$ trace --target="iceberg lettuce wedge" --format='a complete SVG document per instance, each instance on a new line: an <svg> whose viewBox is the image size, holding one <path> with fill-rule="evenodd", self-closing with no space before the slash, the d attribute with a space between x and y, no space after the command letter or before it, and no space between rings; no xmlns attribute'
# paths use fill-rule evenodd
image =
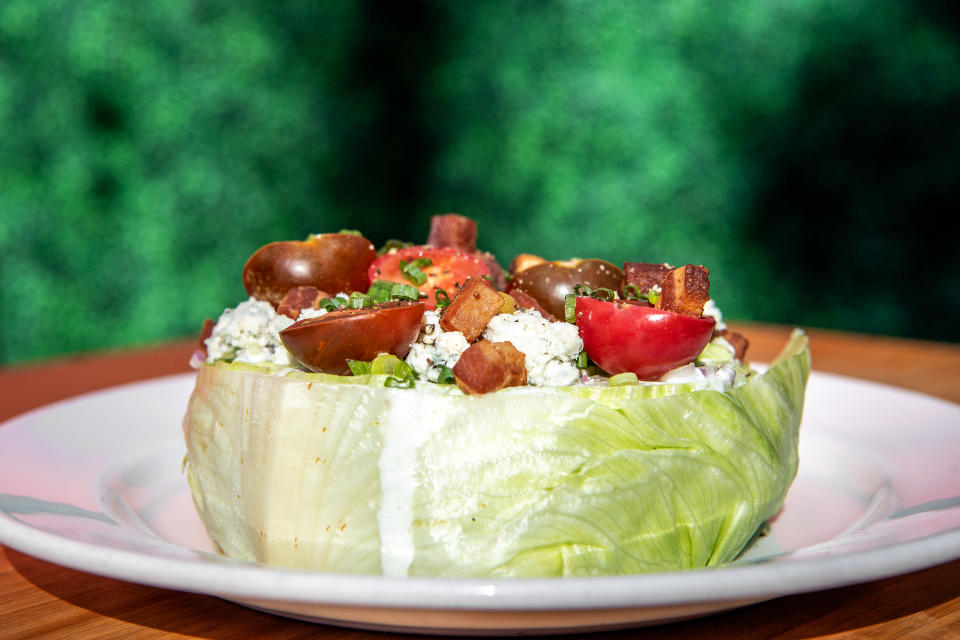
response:
<svg viewBox="0 0 960 640"><path fill-rule="evenodd" d="M420 383L413 389L384 388L385 375L339 376L291 374L256 367L219 364L201 367L184 423L188 457L187 473L195 504L212 540L230 557L322 571L420 576L554 576L626 574L710 566L733 559L781 504L797 469L797 439L810 360L806 336L798 330L771 368L729 391L691 391L687 385L607 387L513 388L481 396L465 396L454 387Z"/></svg>

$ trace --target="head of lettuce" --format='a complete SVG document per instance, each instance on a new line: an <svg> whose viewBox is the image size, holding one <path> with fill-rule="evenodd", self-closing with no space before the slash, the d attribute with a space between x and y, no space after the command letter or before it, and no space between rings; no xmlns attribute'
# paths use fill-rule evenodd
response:
<svg viewBox="0 0 960 640"><path fill-rule="evenodd" d="M188 479L199 515L219 551L233 558L321 571L409 576L537 577L630 574L710 566L734 559L762 524L778 511L796 472L798 434L810 361L806 335L797 331L769 370L728 391L693 390L685 384L612 387L512 388L481 396L465 396L453 386L419 382L413 389L384 387L384 375L337 376L266 371L256 366L220 363L201 367L184 422Z"/></svg>

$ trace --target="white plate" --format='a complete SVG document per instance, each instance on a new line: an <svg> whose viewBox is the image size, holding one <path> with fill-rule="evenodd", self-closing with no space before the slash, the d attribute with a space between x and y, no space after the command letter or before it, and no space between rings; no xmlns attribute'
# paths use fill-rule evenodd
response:
<svg viewBox="0 0 960 640"><path fill-rule="evenodd" d="M960 406L899 389L815 372L811 377L801 438L799 474L769 534L738 561L722 568L624 577L560 579L403 579L305 572L231 561L215 555L192 506L180 465L184 450L179 423L194 379L188 374L119 387L65 401L25 414L0 426L0 542L28 554L83 571L144 584L212 595L283 615L345 626L427 633L493 634L570 632L652 624L707 614L785 595L840 586L908 572L960 557Z"/></svg>

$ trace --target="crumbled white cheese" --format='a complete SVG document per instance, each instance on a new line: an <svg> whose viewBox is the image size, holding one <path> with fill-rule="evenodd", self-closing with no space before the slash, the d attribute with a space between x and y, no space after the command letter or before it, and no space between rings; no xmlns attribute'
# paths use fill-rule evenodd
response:
<svg viewBox="0 0 960 640"><path fill-rule="evenodd" d="M279 338L279 332L293 323L293 320L284 315L279 315L269 303L252 298L242 302L234 309L226 309L219 318L210 337L206 340L207 354L207 362L213 362L218 360L253 363L269 362L281 365L289 365L293 363L288 352Z"/></svg>
<svg viewBox="0 0 960 640"><path fill-rule="evenodd" d="M574 384L580 378L580 372L576 365L576 361L584 346L575 325L564 322L550 322L534 310L519 310L509 314L499 314L492 319L483 334L486 339L495 342L509 341L520 351L524 353L528 379L528 384L539 386L558 386Z"/></svg>
<svg viewBox="0 0 960 640"><path fill-rule="evenodd" d="M300 310L297 321L319 317L324 315L328 312L326 308L313 309L313 308L308 307Z"/></svg>
<svg viewBox="0 0 960 640"><path fill-rule="evenodd" d="M406 358L406 362L414 369L419 377L433 382L437 381L444 366L452 368L469 345L463 333L456 331L444 332L439 323L440 314L433 310L429 310L424 313L422 330L418 339L412 346Z"/></svg>
<svg viewBox="0 0 960 640"><path fill-rule="evenodd" d="M704 317L710 317L714 318L716 323L715 328L716 330L721 331L727 329L726 325L723 321L722 314L719 308L711 298L705 303L702 315Z"/></svg>
<svg viewBox="0 0 960 640"><path fill-rule="evenodd" d="M700 366L691 363L669 371L660 378L659 382L669 384L681 384L688 383L693 384L696 389L701 390L709 389L723 392L741 384L744 380L738 378L737 371L729 365L724 364L718 367Z"/></svg>

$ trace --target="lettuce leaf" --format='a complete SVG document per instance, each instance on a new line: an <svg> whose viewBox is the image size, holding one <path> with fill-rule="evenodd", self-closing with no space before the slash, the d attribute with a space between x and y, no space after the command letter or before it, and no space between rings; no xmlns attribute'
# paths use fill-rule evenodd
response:
<svg viewBox="0 0 960 640"><path fill-rule="evenodd" d="M515 388L481 396L465 396L454 387L419 383L412 389L384 388L385 374L346 377L291 373L221 364L202 367L184 420L189 480L197 509L212 539L226 555L242 559L323 571L421 576L548 576L607 575L684 569L714 565L733 559L781 504L797 470L797 442L810 359L806 336L797 330L774 365L729 392L691 391L687 385L604 387Z"/></svg>

